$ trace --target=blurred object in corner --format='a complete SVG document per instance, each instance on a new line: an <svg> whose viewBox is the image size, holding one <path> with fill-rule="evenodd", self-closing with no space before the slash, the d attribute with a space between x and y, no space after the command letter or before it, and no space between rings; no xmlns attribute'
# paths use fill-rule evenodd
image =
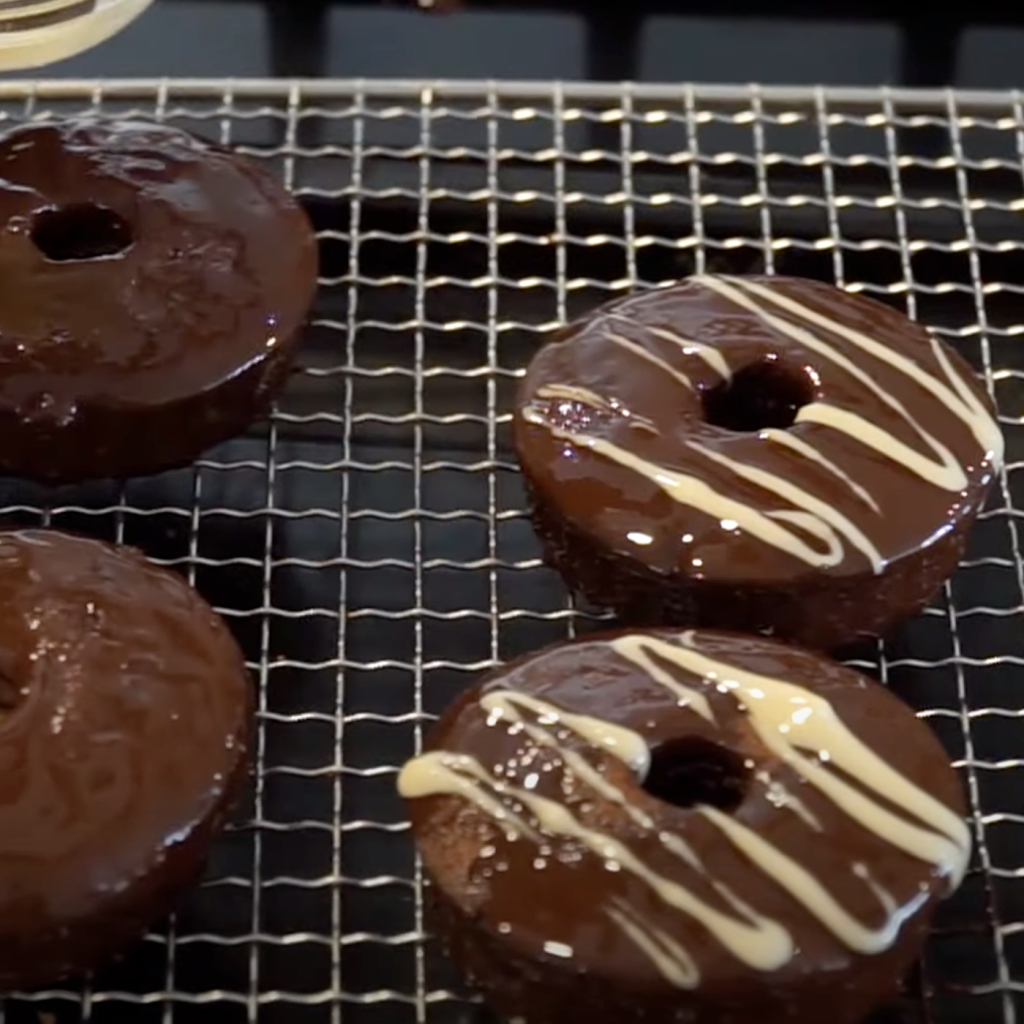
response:
<svg viewBox="0 0 1024 1024"><path fill-rule="evenodd" d="M0 0L0 71L37 68L68 58L95 46L117 33L137 17L151 4L153 0Z"/></svg>

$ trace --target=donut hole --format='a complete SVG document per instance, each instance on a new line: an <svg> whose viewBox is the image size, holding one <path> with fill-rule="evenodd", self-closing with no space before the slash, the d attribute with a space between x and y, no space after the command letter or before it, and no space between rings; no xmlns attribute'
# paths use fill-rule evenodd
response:
<svg viewBox="0 0 1024 1024"><path fill-rule="evenodd" d="M744 800L750 775L742 758L725 747L707 740L692 737L667 741L652 750L649 770L643 782L643 790L657 799L681 808L689 808L699 805L711 806L725 812L735 811Z"/></svg>
<svg viewBox="0 0 1024 1024"><path fill-rule="evenodd" d="M814 399L813 384L805 373L786 367L771 358L739 369L730 379L704 393L703 399L705 419L708 423L731 431L750 432L771 428L784 429L792 426L800 409Z"/></svg>
<svg viewBox="0 0 1024 1024"><path fill-rule="evenodd" d="M114 256L128 249L133 241L132 229L128 222L113 210L96 204L73 204L44 210L35 215L31 233L32 240L39 251L48 259L55 262L82 261Z"/></svg>

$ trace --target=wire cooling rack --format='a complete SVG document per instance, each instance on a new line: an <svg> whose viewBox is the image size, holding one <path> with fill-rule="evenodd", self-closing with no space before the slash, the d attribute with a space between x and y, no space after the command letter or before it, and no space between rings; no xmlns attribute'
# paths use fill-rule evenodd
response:
<svg viewBox="0 0 1024 1024"><path fill-rule="evenodd" d="M569 317L630 288L673 280L695 269L770 270L818 277L891 302L934 326L976 365L999 404L1009 457L959 573L930 612L853 659L905 697L942 736L969 789L977 855L962 891L942 909L921 969L881 1021L1009 1024L1024 1016L1024 588L1020 530L1024 498L1024 96L797 89L554 86L541 83L0 82L0 117L10 122L90 110L161 118L238 147L274 167L308 206L320 232L324 279L300 365L271 422L212 452L189 472L53 492L0 481L0 514L132 543L185 573L227 618L243 645L259 689L259 733L252 793L212 857L206 881L174 918L86 987L14 996L0 1012L2 1024L83 1022L474 1024L487 1018L424 937L422 880L394 787L396 766L418 748L424 727L476 675L496 662L594 625L596 618L572 607L556 577L541 565L508 441L512 388L534 348Z"/></svg>

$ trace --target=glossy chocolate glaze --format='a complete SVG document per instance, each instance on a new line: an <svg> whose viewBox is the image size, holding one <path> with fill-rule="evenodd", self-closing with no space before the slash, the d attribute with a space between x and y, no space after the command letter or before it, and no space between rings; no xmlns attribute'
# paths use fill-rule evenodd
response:
<svg viewBox="0 0 1024 1024"><path fill-rule="evenodd" d="M868 356L843 338L767 303L770 312L822 339L873 379L949 452L963 470L963 486L952 491L921 479L899 458L889 458L845 433L821 422L796 422L786 431L804 451L767 439L757 430L734 430L708 423L707 397L724 383L720 370L697 350L656 335L659 328L718 353L735 379L744 369L761 364L802 391L803 402L852 412L918 453L929 451L907 421L845 368L693 278L664 291L613 303L570 327L536 354L519 391L514 429L517 451L527 480L539 498L601 548L656 574L753 586L787 584L816 573L842 580L877 571L865 553L846 539L839 562L819 569L737 527L731 516L716 516L673 500L647 477L596 452L568 442L522 415L531 406L546 422L599 437L672 472L690 474L728 497L766 514L791 513L800 506L714 459L716 455L769 472L842 514L877 550L883 570L959 530L974 518L989 488L998 455L983 449L966 425L921 383ZM926 331L886 305L817 282L785 278L745 278L847 325L915 363L923 375L950 385ZM586 388L612 404L606 410L539 394L550 385ZM946 345L943 354L975 400L992 409L970 368ZM821 551L822 540L796 530L801 539ZM612 341L613 333L626 338L632 349ZM688 388L670 370L690 378ZM820 457L807 457L808 446Z"/></svg>
<svg viewBox="0 0 1024 1024"><path fill-rule="evenodd" d="M264 410L282 381L316 287L317 255L314 236L305 214L269 172L252 161L165 125L83 119L18 127L0 140L0 337L0 471L55 481L146 473L190 461L205 448L237 433ZM88 258L49 258L46 230L68 254L88 256L100 228L71 222L84 206L120 220L128 247ZM60 210L64 223L51 219Z"/></svg>
<svg viewBox="0 0 1024 1024"><path fill-rule="evenodd" d="M496 778L559 802L587 825L618 837L645 863L727 914L722 884L758 913L783 925L795 942L793 957L773 971L747 967L696 920L661 901L648 885L574 840L542 831L539 839L509 836L495 819L458 795L422 796L407 803L418 845L431 878L438 928L446 947L500 1012L536 1024L574 1019L596 1021L691 1021L716 1024L854 1022L891 994L920 949L935 902L949 890L950 880L930 864L901 851L854 819L767 748L733 693L656 657L676 681L699 688L714 715L711 722L609 646L621 633L598 635L533 654L495 673L450 708L427 739L426 750L472 755ZM854 952L773 879L767 863L753 863L695 808L671 805L649 795L622 761L570 731L553 729L564 748L581 754L653 821L644 830L616 804L583 782L558 754L481 707L480 699L504 689L539 697L559 709L602 719L638 732L653 750L670 741L701 739L724 747L748 766L744 796L729 814L806 868L845 909L868 927L879 927L888 916L877 893L880 886L906 914L891 945L870 955ZM965 811L961 787L935 737L903 704L877 684L819 656L763 639L697 631L692 646L726 664L796 683L831 703L842 722L888 764L960 816ZM618 900L680 944L694 960L700 981L687 992L669 983L653 961L610 921L606 910ZM665 834L684 840L703 866L693 867L667 849ZM520 802L488 789L511 811L537 824ZM796 812L794 800L817 820L820 830ZM646 635L674 640L680 635L662 631Z"/></svg>
<svg viewBox="0 0 1024 1024"><path fill-rule="evenodd" d="M150 564L137 552L51 531L0 532L0 673L22 697L6 715L0 713L0 991L51 983L66 975L88 971L121 950L170 909L181 889L198 880L208 848L246 777L251 715L250 685L240 651L223 623L182 579Z"/></svg>

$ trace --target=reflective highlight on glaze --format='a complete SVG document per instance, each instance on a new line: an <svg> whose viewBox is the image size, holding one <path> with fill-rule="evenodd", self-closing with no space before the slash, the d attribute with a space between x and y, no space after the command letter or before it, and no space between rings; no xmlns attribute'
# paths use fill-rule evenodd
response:
<svg viewBox="0 0 1024 1024"><path fill-rule="evenodd" d="M70 972L84 971L117 952L166 911L178 890L195 882L206 853L244 779L251 710L249 683L241 654L224 625L183 579L147 563L139 553L51 531L0 532L0 602L6 610L0 630L1 671L24 692L24 700L0 723L0 990L51 983Z"/></svg>
<svg viewBox="0 0 1024 1024"><path fill-rule="evenodd" d="M657 433L657 430L649 419L623 407L617 402L607 400L588 388L554 384L545 386L538 391L538 397L547 400L579 404L594 409L621 416L628 420L630 425Z"/></svg>
<svg viewBox="0 0 1024 1024"><path fill-rule="evenodd" d="M700 979L699 970L692 956L664 930L644 923L624 901L616 901L606 909L607 915L631 941L637 945L669 983L677 988L686 990L695 989L699 984Z"/></svg>
<svg viewBox="0 0 1024 1024"><path fill-rule="evenodd" d="M761 436L794 451L826 468L832 475L839 479L862 501L876 513L881 514L881 509L878 503L868 490L855 481L833 461L826 458L816 449L791 433L781 429L771 428L761 431Z"/></svg>
<svg viewBox="0 0 1024 1024"><path fill-rule="evenodd" d="M941 404L955 414L971 431L986 460L997 467L1001 465L1004 451L1004 440L998 425L985 405L971 392L934 337L929 340L947 380L925 372L912 360L879 342L874 338L756 281L748 279L698 276L695 280L700 284L726 294L730 300L748 308L780 330L795 336L806 344L809 340L802 328L775 317L762 306L740 297L735 288L745 291L849 342L876 360L887 364L932 393ZM815 341L821 354L837 362L840 357L837 349ZM918 432L938 454L943 447L930 438L918 424Z"/></svg>
<svg viewBox="0 0 1024 1024"><path fill-rule="evenodd" d="M0 306L0 431L7 440L0 454L0 471L59 480L141 473L188 461L212 444L238 432L265 409L284 377L317 283L316 240L304 212L274 177L258 163L168 125L83 118L20 126L0 138L0 278L4 283L4 301ZM130 245L94 258L50 259L34 239L33 229L42 217L72 213L57 237L72 252L88 253L96 224L74 216L75 209L107 209L130 229Z"/></svg>
<svg viewBox="0 0 1024 1024"><path fill-rule="evenodd" d="M734 520L741 529L770 545L818 568L838 565L844 558L843 547L835 532L828 524L814 518L812 513L776 509L763 512L712 487L698 476L674 471L663 465L651 462L606 439L593 435L556 426L538 409L528 406L521 411L523 419L548 431L554 437L591 450L645 477L680 505L686 505L719 520ZM824 551L807 543L798 532L779 523L786 518L828 545ZM872 561L877 572L882 563Z"/></svg>
<svg viewBox="0 0 1024 1024"><path fill-rule="evenodd" d="M732 578L738 565L748 566L744 579L776 582L812 570L881 575L892 562L926 547L979 509L1004 453L1003 439L989 403L963 361L925 330L887 307L818 283L794 279L698 275L677 286L612 303L576 324L535 357L521 389L516 430L517 453L533 488L562 517L614 552L622 552L624 533L652 537L649 544L628 547L631 556L661 573L700 570L700 579ZM746 432L727 430L707 423L702 396L733 381L739 371L762 364L807 381L809 399L796 410L793 426ZM605 402L641 407L658 433L650 437L622 433L613 419L576 417L548 406L541 392L552 385L587 388ZM673 500L674 511L648 498L652 485ZM716 523L737 522L739 534L725 541ZM582 454L575 462L563 454L567 444ZM639 487L629 482L629 474L643 479Z"/></svg>
<svg viewBox="0 0 1024 1024"><path fill-rule="evenodd" d="M650 363L689 390L693 390L693 384L690 378L681 371L673 367L666 361L642 346L619 333L610 330L605 333L608 340L624 349L633 355Z"/></svg>
<svg viewBox="0 0 1024 1024"><path fill-rule="evenodd" d="M475 705L490 729L501 726L551 754L568 778L624 811L635 825L654 838L655 846L642 848L607 829L588 826L566 801L537 793L536 784L518 785L469 754L440 746L407 763L399 775L399 792L409 801L437 795L460 796L517 836L543 846L553 837L579 842L595 856L646 884L665 908L697 920L729 954L756 971L776 971L794 959L800 944L793 924L764 915L744 901L688 841L685 818L676 833L660 828L635 793L650 765L649 742L635 729L572 710L525 691L484 688ZM833 809L891 849L903 852L955 889L962 879L970 852L970 834L962 817L896 770L843 722L827 698L791 681L751 670L701 649L699 633L624 634L588 643L625 660L674 702L725 738L729 721L709 705L710 692L728 696L728 717L742 716L764 746ZM892 949L906 923L930 900L928 885L911 886L901 899L875 881L867 867L854 859L848 874L862 879L872 894L878 925L866 925L831 889L836 879L821 877L740 819L705 804L690 811L712 825L747 861L854 953L871 957ZM685 947L667 931L665 920L610 894L601 911L650 961L662 977L680 988L693 988L700 980L698 949ZM802 843L832 844L833 840L817 816L802 800L789 827L803 829ZM711 883L724 912L700 897L685 880L688 870ZM660 846L679 857L678 869L670 873L652 870L648 856ZM630 769L628 786L602 769L600 754L607 754Z"/></svg>
<svg viewBox="0 0 1024 1024"><path fill-rule="evenodd" d="M536 821L541 834L577 840L593 854L631 874L648 886L665 905L686 914L704 926L718 941L747 966L763 971L776 970L793 956L792 940L780 924L764 917L742 904L734 907L742 916L722 912L695 896L688 888L653 870L626 844L610 833L588 828L561 803L500 781L469 756L432 750L406 765L399 778L399 791L407 800L440 795L465 795L461 785L451 790L443 783L452 774L465 776L489 787L505 799L521 803ZM477 796L471 802L484 809Z"/></svg>
<svg viewBox="0 0 1024 1024"><path fill-rule="evenodd" d="M965 821L919 787L912 784L879 757L841 722L828 702L805 688L784 680L754 673L705 655L695 646L692 632L686 632L674 644L638 633L630 639L640 648L657 655L684 672L703 680L711 680L733 694L766 747L867 829L906 852L934 866L955 887L961 883L970 850L970 834ZM827 753L827 761L860 784L857 788L820 764L821 751ZM611 642L617 653L635 661L630 647L624 649L620 640ZM887 808L896 806L908 817L917 819L924 827L914 826Z"/></svg>
<svg viewBox="0 0 1024 1024"><path fill-rule="evenodd" d="M891 433L875 428L864 416L823 403L810 403L798 412L797 420L821 422L867 445L936 486L955 492L966 486L966 474L951 452L925 429L892 394L890 389L879 384L872 374L800 323L791 323L767 310L744 293L749 292L778 305L802 321L841 337L863 352L899 371L917 385L931 391L944 407L959 416L970 429L981 449L981 456L996 468L1002 463L1003 438L994 419L977 399L969 407L943 382L922 370L916 363L891 351L871 338L813 310L805 304L775 295L772 290L756 282L702 276L694 279L699 285L718 292L731 302L752 312L770 326L841 366L889 407L897 412L934 454L933 459L902 443ZM943 370L950 370L947 360L942 365Z"/></svg>
<svg viewBox="0 0 1024 1024"><path fill-rule="evenodd" d="M663 327L647 326L647 330L652 336L676 345L687 355L695 355L705 363L716 373L725 380L731 376L731 371L727 362L720 352L712 346L703 344L692 339L685 338L676 332ZM628 324L630 320L615 313L610 313L609 318L615 320L623 321Z"/></svg>
<svg viewBox="0 0 1024 1024"><path fill-rule="evenodd" d="M797 506L798 523L809 532L815 533L825 539L830 549L839 552L843 552L842 537L848 541L869 560L876 574L884 568L885 563L880 553L868 537L838 509L781 476L735 459L695 442L690 442L689 446L709 459L728 469L737 476L753 483ZM791 510L776 510L768 514L779 518L780 514L795 515Z"/></svg>

